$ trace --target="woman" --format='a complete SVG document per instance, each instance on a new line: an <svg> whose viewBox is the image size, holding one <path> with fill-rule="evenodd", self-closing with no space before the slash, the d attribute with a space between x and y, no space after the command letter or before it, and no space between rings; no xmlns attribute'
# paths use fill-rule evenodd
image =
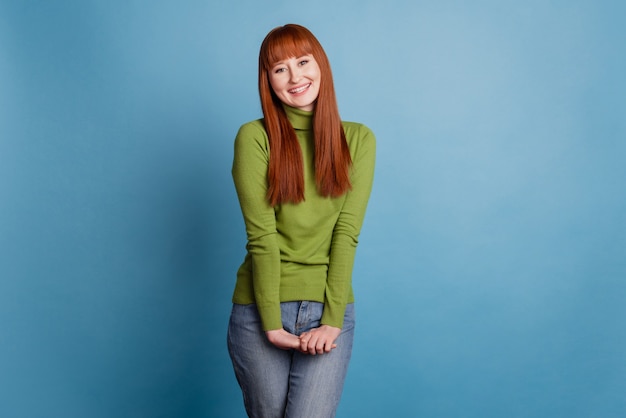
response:
<svg viewBox="0 0 626 418"><path fill-rule="evenodd" d="M273 29L262 42L259 58L259 91L264 118L244 124L237 133L232 173L245 223L247 236L247 255L238 271L228 332L228 345L236 376L242 390L246 409L249 417L333 417L338 405L351 353L354 330L354 300L351 283L352 267L359 235L372 185L375 159L375 137L365 125L340 121L330 67L326 54L313 34L304 27L291 24Z"/></svg>

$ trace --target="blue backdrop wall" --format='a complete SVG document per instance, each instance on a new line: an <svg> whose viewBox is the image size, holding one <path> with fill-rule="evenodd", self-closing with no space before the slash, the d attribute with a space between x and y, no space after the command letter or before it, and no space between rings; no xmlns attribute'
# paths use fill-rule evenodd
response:
<svg viewBox="0 0 626 418"><path fill-rule="evenodd" d="M256 89L256 62L259 44L269 29L292 21L309 27L325 45L333 67L342 117L367 123L378 137L377 177L357 257L354 277L359 321L355 351L339 417L623 417L626 413L626 192L626 55L625 2L593 0L543 1L318 1L314 3L241 1L8 1L0 4L0 416L10 418L73 417L244 417L241 399L225 348L225 333L236 269L244 254L245 234L230 176L232 140L240 124L261 116Z"/></svg>

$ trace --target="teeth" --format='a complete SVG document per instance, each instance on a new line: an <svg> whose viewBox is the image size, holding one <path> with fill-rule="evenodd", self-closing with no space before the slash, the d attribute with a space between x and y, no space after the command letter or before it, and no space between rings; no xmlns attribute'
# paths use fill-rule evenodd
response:
<svg viewBox="0 0 626 418"><path fill-rule="evenodd" d="M300 93L307 89L310 85L311 84L308 84L306 85L296 89L289 90L290 93L295 94Z"/></svg>

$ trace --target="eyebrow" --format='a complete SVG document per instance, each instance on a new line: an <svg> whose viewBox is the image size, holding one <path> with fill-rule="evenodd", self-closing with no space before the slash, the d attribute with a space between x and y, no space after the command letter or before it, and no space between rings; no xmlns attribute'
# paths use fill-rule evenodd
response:
<svg viewBox="0 0 626 418"><path fill-rule="evenodd" d="M298 57L290 57L286 59L284 59L273 64L271 68L273 68L280 65L286 63L284 62L290 59L293 58L296 60L298 60L307 57L312 57L312 55L310 54L306 54Z"/></svg>

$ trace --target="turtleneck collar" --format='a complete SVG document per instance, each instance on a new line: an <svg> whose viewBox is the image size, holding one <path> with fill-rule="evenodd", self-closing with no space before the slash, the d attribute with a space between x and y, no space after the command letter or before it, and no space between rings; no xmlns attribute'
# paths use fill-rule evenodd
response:
<svg viewBox="0 0 626 418"><path fill-rule="evenodd" d="M293 127L297 130L311 130L313 125L313 111L307 111L296 108L291 107L283 104L283 107L289 120Z"/></svg>

